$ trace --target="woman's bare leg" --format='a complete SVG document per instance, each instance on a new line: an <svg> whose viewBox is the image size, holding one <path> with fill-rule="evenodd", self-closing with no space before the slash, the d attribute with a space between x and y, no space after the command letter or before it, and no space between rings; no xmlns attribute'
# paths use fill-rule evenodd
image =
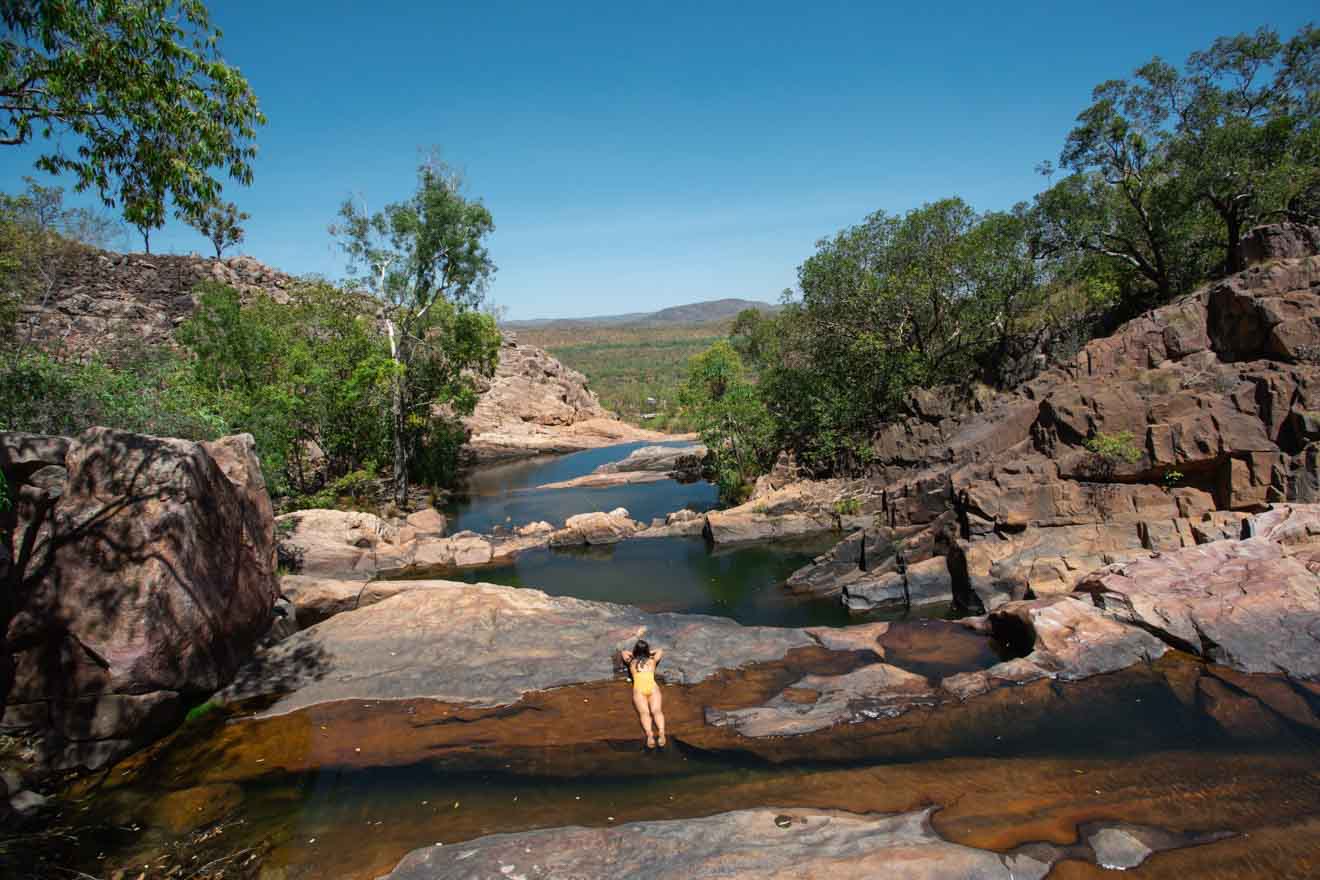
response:
<svg viewBox="0 0 1320 880"><path fill-rule="evenodd" d="M646 737L648 747L654 747L655 743L654 735L652 731L652 718L647 697L635 691L633 695L635 707L638 713L640 723Z"/></svg>
<svg viewBox="0 0 1320 880"><path fill-rule="evenodd" d="M662 699L660 689L657 687L649 697L649 709L650 715L653 719L658 732L658 742L660 746L664 746L666 742L665 720L662 709Z"/></svg>

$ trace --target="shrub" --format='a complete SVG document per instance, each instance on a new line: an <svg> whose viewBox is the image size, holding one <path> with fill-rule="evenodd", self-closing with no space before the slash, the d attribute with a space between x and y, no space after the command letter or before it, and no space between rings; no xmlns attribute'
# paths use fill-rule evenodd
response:
<svg viewBox="0 0 1320 880"><path fill-rule="evenodd" d="M1085 448L1095 456L1108 462L1115 466L1121 463L1132 464L1140 460L1143 452L1135 445L1132 432L1124 431L1112 434L1098 433L1086 441Z"/></svg>

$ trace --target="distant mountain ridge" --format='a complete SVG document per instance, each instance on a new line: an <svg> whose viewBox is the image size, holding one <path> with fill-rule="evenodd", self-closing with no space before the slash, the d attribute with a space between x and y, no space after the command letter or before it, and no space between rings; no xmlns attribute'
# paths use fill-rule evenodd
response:
<svg viewBox="0 0 1320 880"><path fill-rule="evenodd" d="M723 298L671 307L648 313L644 312L592 317L539 319L503 322L502 326L508 330L530 329L544 329L569 326L646 326L708 323L732 318L745 309L753 308L765 312L776 312L781 306L765 302L734 298Z"/></svg>

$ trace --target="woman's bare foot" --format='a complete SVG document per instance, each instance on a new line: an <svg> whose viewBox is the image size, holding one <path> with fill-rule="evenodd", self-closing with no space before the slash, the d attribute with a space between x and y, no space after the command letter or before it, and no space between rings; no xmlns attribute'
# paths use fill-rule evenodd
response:
<svg viewBox="0 0 1320 880"><path fill-rule="evenodd" d="M648 736L646 743L646 749L654 749L656 746L656 739L652 736Z"/></svg>
<svg viewBox="0 0 1320 880"><path fill-rule="evenodd" d="M658 738L658 746L662 748L666 746L667 740L665 734L661 733Z"/></svg>

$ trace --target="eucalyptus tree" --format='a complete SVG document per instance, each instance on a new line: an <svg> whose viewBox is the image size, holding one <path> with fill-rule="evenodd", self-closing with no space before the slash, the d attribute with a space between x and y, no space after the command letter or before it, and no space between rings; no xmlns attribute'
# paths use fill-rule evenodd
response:
<svg viewBox="0 0 1320 880"><path fill-rule="evenodd" d="M1039 203L1058 241L1119 261L1150 284L1161 298L1171 297L1216 269L1237 271L1241 237L1252 225L1273 218L1314 219L1320 184L1320 29L1307 25L1285 43L1272 28L1218 39L1207 49L1192 53L1181 70L1156 57L1136 70L1131 80L1112 80L1097 86L1065 143L1059 164L1074 173L1042 195Z"/></svg>
<svg viewBox="0 0 1320 880"><path fill-rule="evenodd" d="M477 311L495 268L484 242L493 228L492 216L482 203L464 196L460 177L439 162L427 161L420 166L414 195L372 214L349 198L340 209L341 222L331 227L348 256L352 277L378 299L394 371L391 396L394 494L397 505L406 504L410 471L434 424L436 407L448 407L460 414L470 411L477 401L472 373L492 374L498 354L499 336L492 318ZM452 446L453 432L436 431Z"/></svg>
<svg viewBox="0 0 1320 880"><path fill-rule="evenodd" d="M231 202L220 203L216 202L186 216L188 222L209 241L215 249L216 260L220 259L225 249L242 243L245 234L242 224L251 218L247 213L241 211Z"/></svg>
<svg viewBox="0 0 1320 880"><path fill-rule="evenodd" d="M223 59L219 47L220 35L201 0L85 0L81 2L6 0L0 6L5 32L0 38L0 145L19 145L54 139L54 147L37 158L36 167L54 174L70 173L79 191L94 189L107 207L119 207L146 237L163 223L168 199L183 216L218 199L222 174L244 185L251 182L255 131L265 120L246 79ZM65 149L61 138L72 136L73 149Z"/></svg>

